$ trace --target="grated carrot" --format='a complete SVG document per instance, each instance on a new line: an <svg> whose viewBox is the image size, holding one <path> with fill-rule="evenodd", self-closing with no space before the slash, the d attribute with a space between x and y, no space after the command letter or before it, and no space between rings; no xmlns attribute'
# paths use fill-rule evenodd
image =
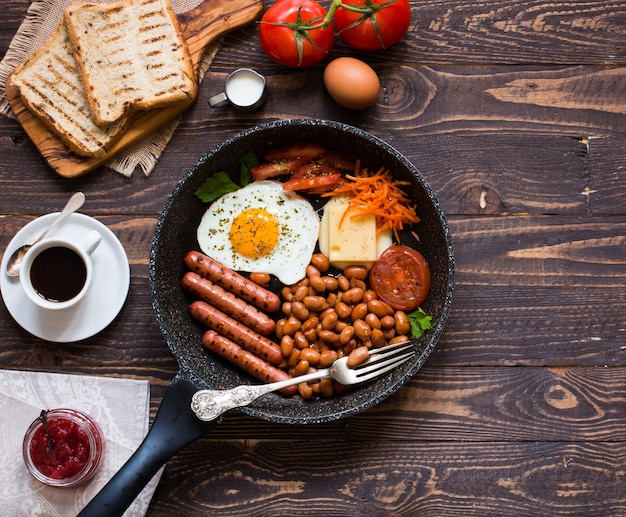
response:
<svg viewBox="0 0 626 517"><path fill-rule="evenodd" d="M351 199L349 209L344 213L343 218L350 212L350 218L356 218L368 214L372 214L376 216L378 234L390 229L394 232L396 240L400 243L399 234L405 224L412 224L421 221L416 213L415 206L410 204L410 200L401 187L411 183L407 181L396 181L392 180L390 171L382 168L375 173L370 175L366 169L360 169L360 163L357 164L354 175L346 175L346 180L331 192L321 194L325 197L332 196L345 196Z"/></svg>

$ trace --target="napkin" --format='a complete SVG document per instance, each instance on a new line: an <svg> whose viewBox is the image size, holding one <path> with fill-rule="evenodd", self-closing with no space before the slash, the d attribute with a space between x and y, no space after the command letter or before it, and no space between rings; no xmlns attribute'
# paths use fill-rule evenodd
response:
<svg viewBox="0 0 626 517"><path fill-rule="evenodd" d="M0 517L30 517L35 516L64 517L77 515L127 460L141 443L149 428L150 387L148 381L87 376L4 370L0 370L0 477ZM69 488L50 487L37 481L28 471L22 457L23 438L29 425L38 417L42 409L64 408L79 410L91 416L100 426L104 434L105 448L102 462L94 477L85 483ZM144 516L162 473L162 468L125 513L124 517L139 517Z"/></svg>
<svg viewBox="0 0 626 517"><path fill-rule="evenodd" d="M29 8L25 19L19 28L0 64L0 115L10 118L15 118L6 97L5 85L8 77L15 67L46 41L62 18L64 8L78 0L34 0ZM163 151L169 142L180 121L179 117L124 150L105 164L125 176L131 176L138 166L146 176L151 173ZM218 41L207 48L199 67L198 80L202 81L220 45ZM177 14L189 11L198 6L204 0L171 0L173 10ZM94 3L106 3L114 0L89 0Z"/></svg>

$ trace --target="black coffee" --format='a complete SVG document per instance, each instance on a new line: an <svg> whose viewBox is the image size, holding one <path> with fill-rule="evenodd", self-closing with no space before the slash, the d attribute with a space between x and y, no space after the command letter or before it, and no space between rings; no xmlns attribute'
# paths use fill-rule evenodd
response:
<svg viewBox="0 0 626 517"><path fill-rule="evenodd" d="M85 263L77 253L67 247L57 246L48 248L41 252L33 261L30 272L31 283L38 294L46 300L54 302L62 302L73 298L80 292L85 284L87 276L87 271Z"/></svg>

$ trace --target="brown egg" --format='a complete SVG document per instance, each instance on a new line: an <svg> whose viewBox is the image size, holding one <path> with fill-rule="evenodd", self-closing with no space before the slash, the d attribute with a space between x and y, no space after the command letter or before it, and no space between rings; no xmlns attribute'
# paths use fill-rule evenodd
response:
<svg viewBox="0 0 626 517"><path fill-rule="evenodd" d="M375 71L367 64L360 60L350 57L341 57L332 61L326 66L323 78L326 89L332 98L340 105L350 109L363 109L372 105L377 99L380 89L380 81Z"/></svg>

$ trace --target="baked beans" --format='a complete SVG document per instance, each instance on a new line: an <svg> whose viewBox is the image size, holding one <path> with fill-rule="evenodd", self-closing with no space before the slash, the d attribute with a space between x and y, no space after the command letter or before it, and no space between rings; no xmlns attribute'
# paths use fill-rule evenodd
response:
<svg viewBox="0 0 626 517"><path fill-rule="evenodd" d="M327 257L318 253L313 256L306 272L306 277L293 286L284 286L281 292L283 317L277 322L276 333L284 359L285 368L294 376L300 376L320 368L328 368L338 358L348 356L348 364L353 367L367 359L371 348L378 348L392 342L409 340L410 324L407 315L401 311L395 311L376 296L366 283L368 271L364 266L356 265L348 267L337 277L328 274L330 265ZM318 395L329 397L346 389L328 377L319 381L300 384L298 390L301 397L306 400Z"/></svg>
<svg viewBox="0 0 626 517"><path fill-rule="evenodd" d="M252 272L249 276L250 280L259 285L263 287L266 287L270 282L271 278L269 274L268 273L260 272Z"/></svg>

